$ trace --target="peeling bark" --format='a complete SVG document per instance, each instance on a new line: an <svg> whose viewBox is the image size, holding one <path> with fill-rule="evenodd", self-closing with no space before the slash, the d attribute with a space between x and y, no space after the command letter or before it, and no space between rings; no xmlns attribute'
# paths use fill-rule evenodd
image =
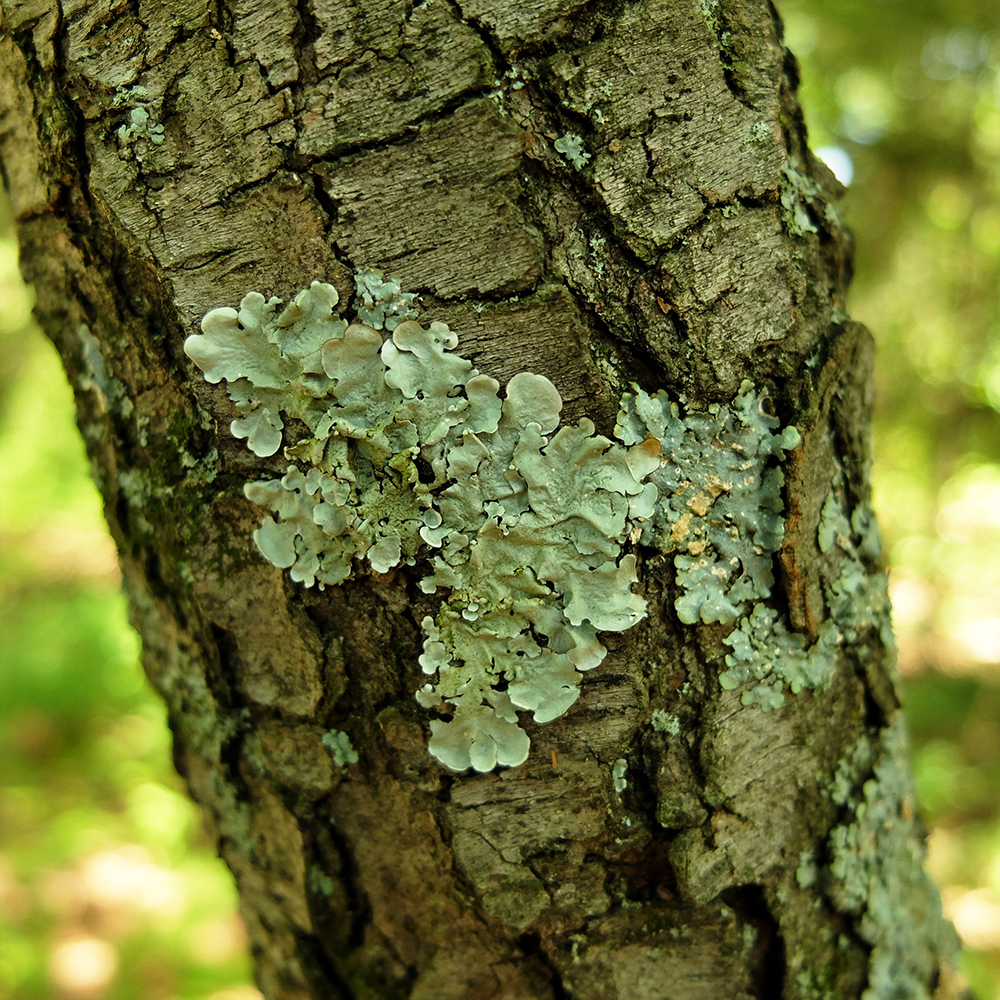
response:
<svg viewBox="0 0 1000 1000"><path fill-rule="evenodd" d="M638 548L648 621L602 638L610 651L566 716L530 731L533 752L522 767L485 774L447 772L426 751L428 713L418 707L420 619L437 605L406 568L311 592L262 560L249 541L259 514L241 492L244 480L285 472L281 459L255 459L224 432L234 413L222 387L205 384L180 349L205 312L255 290L287 299L319 277L350 298L354 270L384 267L420 296L423 317L447 321L480 371L504 381L526 368L556 383L570 419L588 416L607 434L629 381L687 398L689 408L729 401L745 378L766 387L778 415L803 433L786 469L786 533L772 605L812 642L827 619L844 557L816 541L828 495L855 512L868 501L871 338L843 312L852 250L836 206L838 183L810 154L795 95L796 69L774 7L760 0L422 0L190 0L168 4L137 0L6 0L0 48L0 156L41 324L58 347L77 393L80 424L105 502L149 679L168 704L177 764L236 878L262 989L267 998L600 1000L950 996L947 935L920 864L922 838L907 783L891 645L870 620L840 647L831 686L790 696L770 713L719 686L732 625L681 625L672 558ZM340 767L323 739L330 731L346 732L361 759ZM554 143L579 134L590 161L577 171ZM127 127L137 107L163 128L161 142ZM611 767L625 759L628 788L616 793Z"/></svg>

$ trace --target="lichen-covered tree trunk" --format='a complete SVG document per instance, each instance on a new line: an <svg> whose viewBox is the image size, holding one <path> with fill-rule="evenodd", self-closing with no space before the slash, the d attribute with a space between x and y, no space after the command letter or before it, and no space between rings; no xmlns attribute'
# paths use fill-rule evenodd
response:
<svg viewBox="0 0 1000 1000"><path fill-rule="evenodd" d="M177 764L237 881L262 989L268 998L611 1000L947 996L951 935L924 873L896 687L882 557L868 499L871 338L843 310L852 259L832 177L809 153L778 13L763 0L5 0L0 57L0 154L40 320L64 357L121 563L149 679L168 704ZM284 319L250 290L287 300L320 281Z"/></svg>

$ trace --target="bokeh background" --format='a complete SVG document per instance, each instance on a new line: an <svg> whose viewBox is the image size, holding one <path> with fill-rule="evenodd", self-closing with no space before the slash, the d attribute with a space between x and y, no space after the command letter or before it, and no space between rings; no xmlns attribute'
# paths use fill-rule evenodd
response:
<svg viewBox="0 0 1000 1000"><path fill-rule="evenodd" d="M930 834L930 866L964 945L962 969L980 1000L1000 1000L1000 318L1000 33L991 4L972 0L782 0L788 40L802 67L802 95L812 144L849 188L843 205L858 238L857 271L849 311L873 330L879 344L874 496L892 565L891 589L920 803ZM138 640L127 625L115 558L73 418L72 396L53 350L31 322L32 293L20 283L10 215L0 202L0 636L2 647L0 858L0 996L20 1000L256 1000L232 882L201 830L200 817L171 768L164 710L145 685L137 662Z"/></svg>

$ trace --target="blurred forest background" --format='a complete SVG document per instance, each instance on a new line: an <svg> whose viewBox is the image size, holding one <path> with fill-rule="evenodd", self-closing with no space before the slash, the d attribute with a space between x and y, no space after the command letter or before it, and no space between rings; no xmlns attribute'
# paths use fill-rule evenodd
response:
<svg viewBox="0 0 1000 1000"><path fill-rule="evenodd" d="M779 0L789 45L801 61L803 100L812 144L848 188L843 206L858 238L857 271L849 311L870 327L879 343L875 500L892 565L891 588L920 804L930 833L930 866L964 944L963 970L980 1000L1000 1000L1000 317L1000 40L995 7L985 0ZM2 651L0 865L0 996L20 1000L255 1000L235 892L172 768L164 710L144 684L119 588L116 560L73 417L72 397L53 350L30 320L31 292L21 285L9 212L0 206L0 582Z"/></svg>

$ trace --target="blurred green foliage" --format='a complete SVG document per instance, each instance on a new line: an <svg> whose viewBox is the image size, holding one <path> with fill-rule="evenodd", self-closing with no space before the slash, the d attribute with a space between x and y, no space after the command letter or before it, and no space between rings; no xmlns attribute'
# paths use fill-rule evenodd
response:
<svg viewBox="0 0 1000 1000"><path fill-rule="evenodd" d="M931 832L929 866L942 887L945 906L964 940L963 970L980 1000L1000 999L1000 470L1000 37L996 4L962 0L779 0L789 46L799 58L802 74L801 94L812 145L835 171L853 168L843 207L857 238L857 272L849 302L850 313L870 327L877 340L874 499L892 565L891 590L921 809Z"/></svg>
<svg viewBox="0 0 1000 1000"><path fill-rule="evenodd" d="M849 309L872 329L878 341L875 498L892 563L892 589L921 807L931 832L931 867L964 941L963 968L981 1000L1000 1000L1000 466L1000 173L1000 36L991 4L959 0L781 0L789 45L801 60L803 100L812 144L838 172L853 171L843 205L858 238L857 274ZM135 636L126 625L115 560L72 417L72 398L53 351L29 321L30 299L18 280L10 220L0 210L0 634L3 638L0 752L4 761L0 815L0 997L34 1000L55 996L120 1000L250 1000L249 973L231 880L201 832L200 818L171 769L164 711L141 680Z"/></svg>
<svg viewBox="0 0 1000 1000"><path fill-rule="evenodd" d="M170 765L170 738L163 707L145 683L138 662L138 639L127 624L114 552L73 417L73 397L53 348L29 321L31 301L19 278L10 220L0 215L0 558L0 635L2 642L0 725L0 996L21 1000L98 997L119 1000L245 1000L260 995L251 989L244 931L236 913L233 882L202 831L200 816Z"/></svg>

